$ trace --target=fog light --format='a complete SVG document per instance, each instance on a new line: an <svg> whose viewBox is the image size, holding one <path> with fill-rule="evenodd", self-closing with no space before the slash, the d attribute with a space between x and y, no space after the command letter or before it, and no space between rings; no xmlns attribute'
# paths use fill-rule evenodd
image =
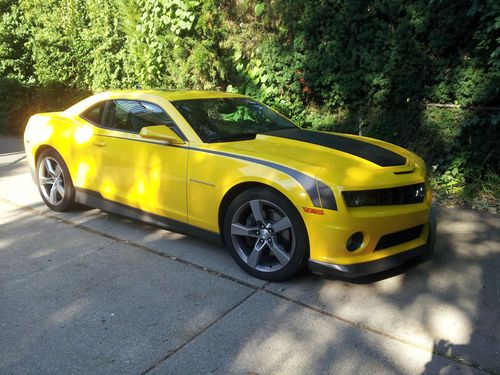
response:
<svg viewBox="0 0 500 375"><path fill-rule="evenodd" d="M353 251L357 250L363 244L363 240L364 238L362 232L357 232L352 235L351 235L347 241L346 246L347 250L352 252Z"/></svg>

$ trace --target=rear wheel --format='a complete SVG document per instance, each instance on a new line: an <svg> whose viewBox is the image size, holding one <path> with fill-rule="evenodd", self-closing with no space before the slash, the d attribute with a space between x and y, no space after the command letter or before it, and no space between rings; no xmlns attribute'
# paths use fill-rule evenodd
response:
<svg viewBox="0 0 500 375"><path fill-rule="evenodd" d="M55 211L66 211L74 205L75 192L68 169L61 156L52 148L42 152L37 162L37 182L40 194L43 200L48 207Z"/></svg>
<svg viewBox="0 0 500 375"><path fill-rule="evenodd" d="M308 257L308 242L306 228L300 215L292 204L285 198L273 190L262 188L253 188L244 192L231 202L226 212L224 224L224 233L227 245L235 261L248 273L259 278L272 281L282 280L291 277L303 268Z"/></svg>

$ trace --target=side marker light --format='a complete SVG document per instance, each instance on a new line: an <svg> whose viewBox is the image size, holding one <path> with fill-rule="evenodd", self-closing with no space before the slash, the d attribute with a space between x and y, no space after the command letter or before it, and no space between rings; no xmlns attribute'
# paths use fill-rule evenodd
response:
<svg viewBox="0 0 500 375"><path fill-rule="evenodd" d="M306 213L310 213L320 215L324 215L324 211L321 209L317 209L313 208L303 207L303 209Z"/></svg>

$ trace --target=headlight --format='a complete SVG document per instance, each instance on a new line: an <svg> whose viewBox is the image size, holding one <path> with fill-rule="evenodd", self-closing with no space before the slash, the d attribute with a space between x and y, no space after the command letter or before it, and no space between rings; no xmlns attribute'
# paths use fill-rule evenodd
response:
<svg viewBox="0 0 500 375"><path fill-rule="evenodd" d="M348 207L372 206L389 205L397 205L421 203L424 201L426 192L425 183L418 183L420 184L409 185L400 187L368 190L356 191L343 191L342 194Z"/></svg>

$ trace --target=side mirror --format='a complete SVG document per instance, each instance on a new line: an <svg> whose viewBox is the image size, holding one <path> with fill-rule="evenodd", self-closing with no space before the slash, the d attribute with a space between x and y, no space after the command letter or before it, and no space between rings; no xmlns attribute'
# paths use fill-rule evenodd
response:
<svg viewBox="0 0 500 375"><path fill-rule="evenodd" d="M159 140L165 141L172 144L182 144L185 142L172 130L164 125L156 125L154 126L147 126L142 128L139 134L142 138L148 139Z"/></svg>

